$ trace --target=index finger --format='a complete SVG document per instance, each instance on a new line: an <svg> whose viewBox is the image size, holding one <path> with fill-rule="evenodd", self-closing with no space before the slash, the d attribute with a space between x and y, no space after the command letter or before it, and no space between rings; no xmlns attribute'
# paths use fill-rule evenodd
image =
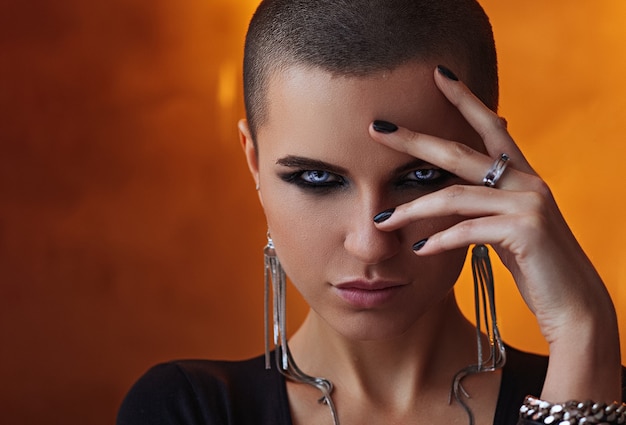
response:
<svg viewBox="0 0 626 425"><path fill-rule="evenodd" d="M490 157L495 158L505 153L513 159L518 170L536 174L513 139L508 132L506 121L489 108L469 90L467 86L456 78L454 74L445 67L438 66L434 73L435 84L449 101L455 106L467 121L481 137Z"/></svg>

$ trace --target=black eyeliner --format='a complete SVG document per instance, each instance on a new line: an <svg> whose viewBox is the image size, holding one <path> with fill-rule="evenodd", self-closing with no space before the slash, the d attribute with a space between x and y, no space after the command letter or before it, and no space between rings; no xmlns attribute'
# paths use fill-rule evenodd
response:
<svg viewBox="0 0 626 425"><path fill-rule="evenodd" d="M300 188L309 190L320 191L327 191L339 188L344 185L345 181L342 177L332 173L338 180L334 180L329 182L316 183L308 182L302 178L302 174L310 170L297 170L292 172L278 173L280 179L288 183L293 184ZM324 171L322 170L314 170L317 171Z"/></svg>
<svg viewBox="0 0 626 425"><path fill-rule="evenodd" d="M420 188L427 189L431 188L435 190L438 190L447 184L451 180L457 177L457 176L450 172L440 168L435 169L440 173L440 176L433 180L405 179L399 179L395 185L397 187L401 187L405 186L409 188ZM420 171L419 169L411 171L412 172Z"/></svg>

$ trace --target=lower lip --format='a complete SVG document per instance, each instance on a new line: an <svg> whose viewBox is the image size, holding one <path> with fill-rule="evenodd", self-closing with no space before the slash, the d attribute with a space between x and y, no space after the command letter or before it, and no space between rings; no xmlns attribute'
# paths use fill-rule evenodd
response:
<svg viewBox="0 0 626 425"><path fill-rule="evenodd" d="M336 288L339 296L348 303L357 308L368 309L381 306L388 302L392 298L401 290L402 286L393 286L388 288L373 290L369 290L357 288Z"/></svg>

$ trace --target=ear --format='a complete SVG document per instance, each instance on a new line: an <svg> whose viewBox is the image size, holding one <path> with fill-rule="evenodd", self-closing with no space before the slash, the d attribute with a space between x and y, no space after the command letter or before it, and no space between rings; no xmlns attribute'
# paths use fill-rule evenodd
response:
<svg viewBox="0 0 626 425"><path fill-rule="evenodd" d="M256 187L259 188L260 181L259 177L258 156L248 123L246 119L242 119L238 121L239 139L245 154L248 167L254 180ZM259 191L259 198L262 204L262 199Z"/></svg>

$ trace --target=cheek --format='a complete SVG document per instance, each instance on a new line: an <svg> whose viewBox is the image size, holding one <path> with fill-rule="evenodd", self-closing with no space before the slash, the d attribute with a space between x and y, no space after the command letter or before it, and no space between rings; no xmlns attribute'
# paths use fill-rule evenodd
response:
<svg viewBox="0 0 626 425"><path fill-rule="evenodd" d="M295 195L291 189L273 191L264 195L264 208L269 230L276 247L276 251L287 274L294 280L299 280L299 276L315 274L328 262L332 255L333 249L341 239L332 228L336 228L336 213L337 207L332 208L322 202L312 202Z"/></svg>

